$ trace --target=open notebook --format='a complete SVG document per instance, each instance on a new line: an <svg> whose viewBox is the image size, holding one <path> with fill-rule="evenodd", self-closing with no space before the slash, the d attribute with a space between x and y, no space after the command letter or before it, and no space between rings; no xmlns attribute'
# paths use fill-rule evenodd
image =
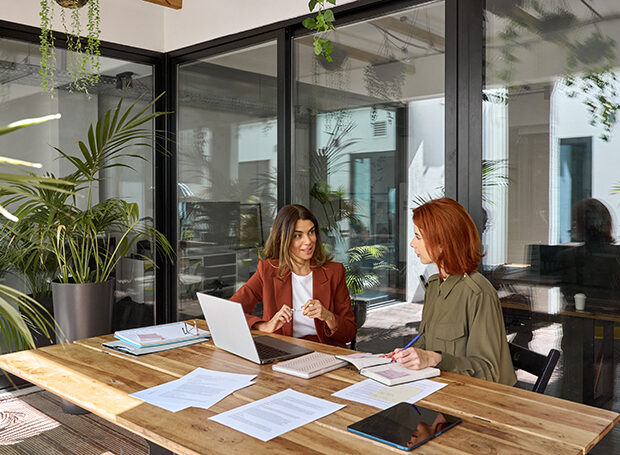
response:
<svg viewBox="0 0 620 455"><path fill-rule="evenodd" d="M428 368L417 370L413 370L403 367L400 363L392 362L391 358L386 358L378 354L356 353L348 355L338 355L337 358L348 362L355 366L360 374L369 378L390 386L438 376L440 375L440 370L436 368Z"/></svg>

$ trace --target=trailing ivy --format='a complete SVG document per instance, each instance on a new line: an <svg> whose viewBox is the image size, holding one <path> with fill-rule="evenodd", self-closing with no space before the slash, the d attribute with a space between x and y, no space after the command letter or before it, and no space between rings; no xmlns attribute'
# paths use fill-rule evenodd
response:
<svg viewBox="0 0 620 455"><path fill-rule="evenodd" d="M50 0L40 0L40 8L41 30L40 39L40 49L41 57L39 70L42 80L41 85L44 92L53 94L54 88L54 70L56 63L55 54L54 37L52 31L53 9L50 4Z"/></svg>
<svg viewBox="0 0 620 455"><path fill-rule="evenodd" d="M333 50L333 46L330 40L323 37L325 33L331 30L336 30L333 24L335 18L332 10L326 8L328 3L336 6L336 0L310 0L308 5L310 13L318 6L318 11L316 17L312 18L306 18L301 24L306 28L315 31L314 38L314 53L318 56L324 57L327 61L332 62L331 54Z"/></svg>
<svg viewBox="0 0 620 455"><path fill-rule="evenodd" d="M56 66L54 40L52 29L52 21L55 7L54 2L60 4L62 8L60 13L62 27L67 36L67 69L70 79L68 86L70 91L76 90L87 92L98 83L100 75L100 52L99 48L100 24L100 17L99 0L40 0L41 33L40 37L41 61L40 73L42 78L42 90L54 96L54 73ZM86 27L87 36L84 40L81 36L80 7L84 6L87 2L88 23ZM68 21L64 7L72 10Z"/></svg>

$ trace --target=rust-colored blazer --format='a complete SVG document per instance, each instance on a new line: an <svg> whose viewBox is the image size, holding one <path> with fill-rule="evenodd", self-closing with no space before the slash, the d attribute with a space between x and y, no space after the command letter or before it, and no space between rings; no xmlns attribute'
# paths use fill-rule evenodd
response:
<svg viewBox="0 0 620 455"><path fill-rule="evenodd" d="M319 268L313 268L313 298L319 300L321 304L335 315L337 322L337 330L332 333L325 322L314 318L317 336L311 335L303 338L323 343L343 347L354 338L357 330L351 306L350 297L346 286L343 265L335 262L330 262ZM229 299L242 304L249 326L253 327L257 322L269 321L283 305L292 306L292 279L290 273L278 279L278 260L260 260L256 271L244 286L243 286ZM292 321L283 325L276 333L292 337L293 329L293 324ZM263 302L263 319L250 315L250 311L261 301Z"/></svg>

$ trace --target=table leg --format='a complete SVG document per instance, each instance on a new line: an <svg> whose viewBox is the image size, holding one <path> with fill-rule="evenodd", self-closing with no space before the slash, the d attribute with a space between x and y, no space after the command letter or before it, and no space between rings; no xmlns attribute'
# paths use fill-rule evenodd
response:
<svg viewBox="0 0 620 455"><path fill-rule="evenodd" d="M149 449L149 455L176 455L171 451L152 442L147 440L148 445Z"/></svg>
<svg viewBox="0 0 620 455"><path fill-rule="evenodd" d="M594 405L594 323L594 319L588 318L582 318L583 329L583 362L582 366L583 382L583 403L585 404Z"/></svg>

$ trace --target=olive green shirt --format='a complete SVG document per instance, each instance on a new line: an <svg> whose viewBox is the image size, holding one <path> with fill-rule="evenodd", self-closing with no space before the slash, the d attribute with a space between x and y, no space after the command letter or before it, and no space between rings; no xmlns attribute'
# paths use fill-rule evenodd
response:
<svg viewBox="0 0 620 455"><path fill-rule="evenodd" d="M443 282L437 273L430 277L426 291L420 330L421 335L414 347L442 353L442 359L436 368L513 386L517 382L506 337L502 312L497 292L486 278L477 272L470 274L450 276Z"/></svg>

